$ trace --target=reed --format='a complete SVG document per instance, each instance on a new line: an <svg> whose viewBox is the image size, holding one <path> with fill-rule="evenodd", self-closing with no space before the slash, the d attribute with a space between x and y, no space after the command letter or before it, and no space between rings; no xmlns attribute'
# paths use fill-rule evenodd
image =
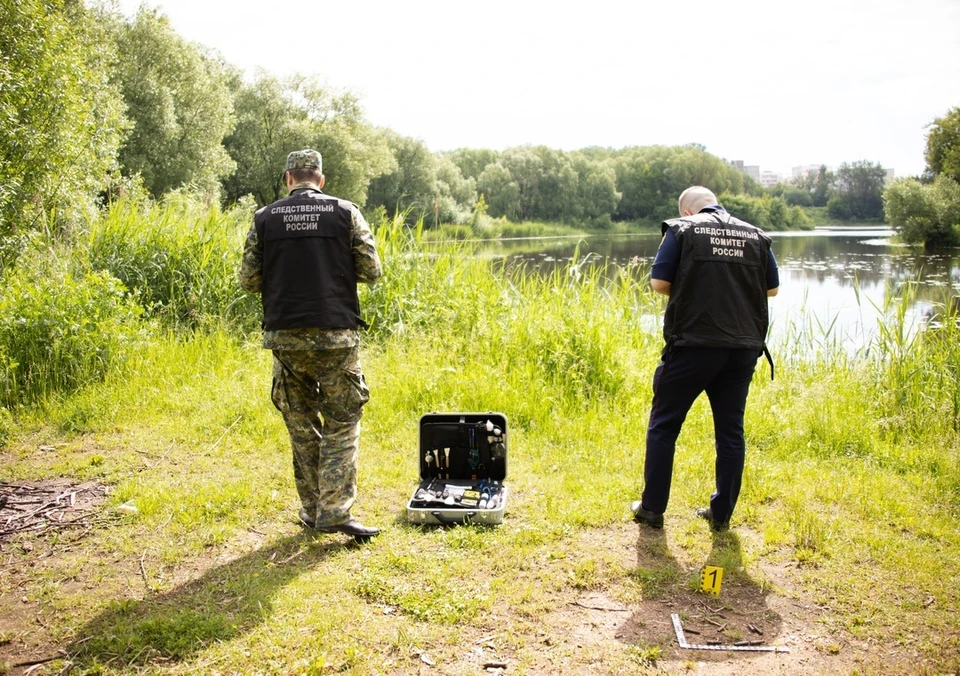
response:
<svg viewBox="0 0 960 676"><path fill-rule="evenodd" d="M252 208L245 202L225 211L182 195L173 195L161 202L143 202L122 198L90 223L79 252L92 269L106 271L137 294L150 316L156 316L165 326L190 330L218 323L228 323L243 331L256 329L256 298L242 292L237 282L243 242L252 219Z"/></svg>

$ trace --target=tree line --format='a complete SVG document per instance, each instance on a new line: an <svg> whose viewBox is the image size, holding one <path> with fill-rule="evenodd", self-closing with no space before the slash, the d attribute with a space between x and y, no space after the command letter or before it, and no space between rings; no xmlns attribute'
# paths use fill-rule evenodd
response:
<svg viewBox="0 0 960 676"><path fill-rule="evenodd" d="M698 145L584 149L569 152L541 146L432 152L423 142L369 124L355 95L334 90L305 75L281 78L260 70L251 79L204 46L183 40L160 12L143 7L130 19L107 6L88 7L75 0L4 0L0 6L0 59L0 112L0 235L32 228L39 223L62 222L123 192L140 191L157 199L177 190L232 204L249 194L259 206L283 196L282 160L291 149L313 147L323 154L328 191L375 211L423 216L427 227L458 223L481 227L486 219L541 220L607 229L616 222L655 223L676 215L676 195L694 183L708 186L744 218L768 229L811 227L800 206L825 204L836 217L862 219L882 216L877 166L865 162L843 165L835 174L824 169L810 182L764 190L748 176Z"/></svg>
<svg viewBox="0 0 960 676"><path fill-rule="evenodd" d="M806 207L825 207L830 217L846 221L871 221L884 219L883 196L886 179L886 170L878 163L863 160L850 163L842 163L835 173L822 164L818 170L796 178L786 185L781 184L771 188L771 193L782 196L788 204Z"/></svg>

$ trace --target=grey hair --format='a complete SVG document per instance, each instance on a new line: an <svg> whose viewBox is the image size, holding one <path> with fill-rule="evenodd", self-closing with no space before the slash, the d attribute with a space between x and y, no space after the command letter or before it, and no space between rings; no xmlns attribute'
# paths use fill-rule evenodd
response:
<svg viewBox="0 0 960 676"><path fill-rule="evenodd" d="M678 202L679 212L682 217L685 210L695 214L707 206L718 204L718 200L712 191L702 186L692 186L681 193Z"/></svg>

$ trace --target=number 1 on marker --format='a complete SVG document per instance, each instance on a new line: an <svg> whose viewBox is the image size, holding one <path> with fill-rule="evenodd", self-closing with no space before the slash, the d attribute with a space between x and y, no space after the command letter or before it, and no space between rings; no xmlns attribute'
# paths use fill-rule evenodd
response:
<svg viewBox="0 0 960 676"><path fill-rule="evenodd" d="M705 566L702 571L701 576L700 590L715 595L719 595L722 583L723 569L719 567Z"/></svg>

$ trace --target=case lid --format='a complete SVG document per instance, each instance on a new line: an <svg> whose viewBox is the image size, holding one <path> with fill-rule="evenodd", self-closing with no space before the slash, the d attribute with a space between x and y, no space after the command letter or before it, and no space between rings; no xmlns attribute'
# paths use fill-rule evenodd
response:
<svg viewBox="0 0 960 676"><path fill-rule="evenodd" d="M496 412L441 412L424 414L419 420L419 475L421 479L436 479L454 481L478 481L484 479L502 481L507 477L507 452L508 442L507 419L504 414Z"/></svg>

